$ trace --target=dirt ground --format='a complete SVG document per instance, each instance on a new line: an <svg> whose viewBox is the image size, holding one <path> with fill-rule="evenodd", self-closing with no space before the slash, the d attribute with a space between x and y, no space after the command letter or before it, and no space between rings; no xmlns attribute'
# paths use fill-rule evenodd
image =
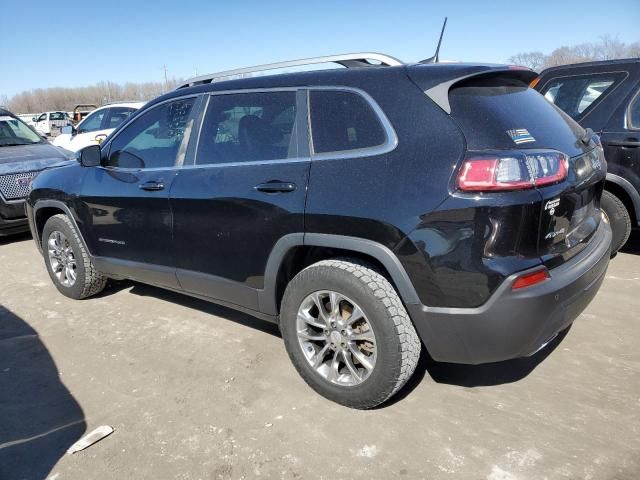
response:
<svg viewBox="0 0 640 480"><path fill-rule="evenodd" d="M75 302L57 293L29 236L0 240L0 479L243 479L259 478L308 479L475 479L498 480L555 479L639 479L640 470L640 236L636 235L631 246L612 261L602 290L564 338L558 340L532 358L476 367L438 364L424 357L411 384L391 403L373 411L354 411L326 401L307 387L291 366L276 327L236 312L151 287L125 282L112 283L101 297ZM70 456L64 452L79 436L101 425L111 425L116 432L88 449Z"/></svg>

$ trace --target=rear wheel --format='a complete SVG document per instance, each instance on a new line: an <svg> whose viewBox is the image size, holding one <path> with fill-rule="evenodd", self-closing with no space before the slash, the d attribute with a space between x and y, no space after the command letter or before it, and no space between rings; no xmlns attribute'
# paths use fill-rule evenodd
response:
<svg viewBox="0 0 640 480"><path fill-rule="evenodd" d="M352 260L326 260L314 264L300 272L287 286L281 307L281 330L289 356L301 376L314 390L331 400L350 407L363 409L375 407L388 399L404 385L413 373L419 358L421 346L418 336L396 291L386 278L367 266Z"/></svg>
<svg viewBox="0 0 640 480"><path fill-rule="evenodd" d="M629 212L621 200L612 193L605 190L603 192L600 205L603 214L611 226L612 232L612 243L611 256L615 255L620 248L627 242L631 232L631 220Z"/></svg>
<svg viewBox="0 0 640 480"><path fill-rule="evenodd" d="M47 220L42 233L42 244L46 267L50 277L56 287L63 295L75 299L82 299L96 294L103 290L108 280L94 266L72 223L66 215L61 214L53 216Z"/></svg>

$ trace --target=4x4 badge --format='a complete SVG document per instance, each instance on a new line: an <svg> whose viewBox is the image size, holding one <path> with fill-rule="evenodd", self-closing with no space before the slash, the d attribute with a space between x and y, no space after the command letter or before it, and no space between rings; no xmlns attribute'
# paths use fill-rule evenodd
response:
<svg viewBox="0 0 640 480"><path fill-rule="evenodd" d="M535 138L531 135L527 129L514 129L508 130L506 132L516 144L521 144L526 143L535 142Z"/></svg>
<svg viewBox="0 0 640 480"><path fill-rule="evenodd" d="M559 206L560 202L560 198L558 198L547 201L544 207L545 212L546 211L548 210L550 215L554 215L555 211L555 207L556 208Z"/></svg>

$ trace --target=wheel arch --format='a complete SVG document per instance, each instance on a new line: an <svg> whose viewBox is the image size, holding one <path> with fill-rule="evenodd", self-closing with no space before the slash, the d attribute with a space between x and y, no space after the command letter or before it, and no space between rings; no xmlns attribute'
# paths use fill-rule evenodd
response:
<svg viewBox="0 0 640 480"><path fill-rule="evenodd" d="M39 249L42 250L42 244L41 235L47 220L53 216L59 214L64 214L69 218L77 232L80 239L86 251L90 254L89 250L80 229L78 227L76 220L69 207L63 202L56 200L41 200L36 202L32 208L33 212L32 228L32 232L35 241Z"/></svg>
<svg viewBox="0 0 640 480"><path fill-rule="evenodd" d="M397 257L390 249L379 243L371 240L355 237L326 234L307 233L307 234L298 233L284 236L275 245L268 260L265 272L264 289L259 292L259 303L261 312L273 315L278 315L282 297L287 284L298 272L317 261L339 257L353 257L372 264L378 268L390 281L397 290L401 298L405 304L420 304L419 298L407 273Z"/></svg>
<svg viewBox="0 0 640 480"><path fill-rule="evenodd" d="M615 174L607 173L605 184L605 189L620 199L629 212L632 222L636 226L640 226L640 194L629 181Z"/></svg>

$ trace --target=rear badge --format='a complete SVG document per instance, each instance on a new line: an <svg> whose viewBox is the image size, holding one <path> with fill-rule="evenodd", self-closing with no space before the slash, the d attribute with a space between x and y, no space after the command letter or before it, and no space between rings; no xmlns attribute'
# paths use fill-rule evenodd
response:
<svg viewBox="0 0 640 480"><path fill-rule="evenodd" d="M506 132L514 142L514 143L519 144L535 142L535 138L531 135L527 129L515 129L511 130L507 130Z"/></svg>
<svg viewBox="0 0 640 480"><path fill-rule="evenodd" d="M558 198L551 200L547 201L544 207L544 210L549 212L550 216L555 214L555 209L559 206L560 202L560 198Z"/></svg>

